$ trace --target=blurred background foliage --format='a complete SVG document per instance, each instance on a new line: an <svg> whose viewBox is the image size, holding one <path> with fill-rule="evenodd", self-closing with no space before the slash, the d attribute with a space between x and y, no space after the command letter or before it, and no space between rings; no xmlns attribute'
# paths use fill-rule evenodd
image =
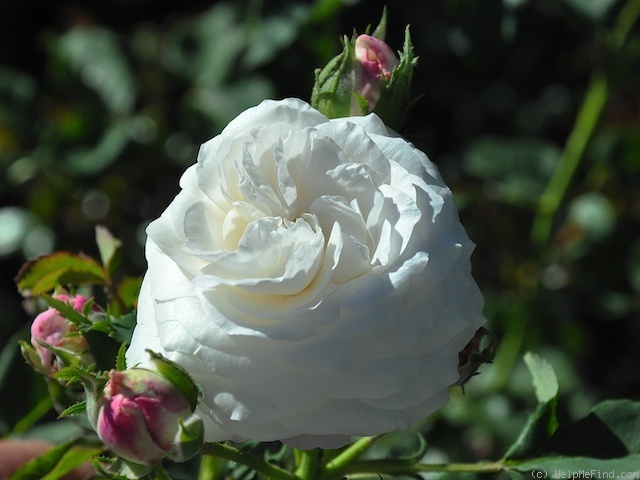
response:
<svg viewBox="0 0 640 480"><path fill-rule="evenodd" d="M430 459L465 461L499 457L514 439L536 400L521 354L533 349L554 365L560 381L561 421L582 417L600 399L640 396L640 29L632 26L638 1L594 0L395 0L389 3L388 44L400 50L405 25L409 24L419 61L414 88L421 97L401 133L430 155L455 193L464 225L477 246L473 259L475 277L485 295L488 324L500 343L496 360L462 390L454 388L449 406L425 422ZM26 337L36 306L22 303L12 279L26 259L55 250L82 251L97 257L93 227L102 223L125 243L125 270L138 276L144 272L143 240L145 224L158 216L177 192L179 175L196 159L198 147L241 111L267 98L298 97L309 100L315 70L340 51L339 36L377 24L385 2L374 0L236 0L218 1L120 0L86 1L0 0L0 332L0 436L35 435L52 439L63 438L68 432L48 423L52 418L44 382L24 365L16 341ZM567 161L565 145L583 105L596 108L593 136L584 127L576 130L586 142L556 209L545 211L541 201L560 165ZM591 90L601 95L593 102L582 103ZM601 81L599 92L593 89L594 78Z"/></svg>

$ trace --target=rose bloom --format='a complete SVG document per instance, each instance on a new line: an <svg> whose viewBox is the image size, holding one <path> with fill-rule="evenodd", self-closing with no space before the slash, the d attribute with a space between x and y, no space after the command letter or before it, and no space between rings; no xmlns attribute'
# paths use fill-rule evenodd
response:
<svg viewBox="0 0 640 480"><path fill-rule="evenodd" d="M471 276L469 257L474 247L460 223L450 190L426 155L387 128L375 114L330 120L301 100L266 101L240 114L219 135L202 145L197 163L186 170L179 183L182 189L160 218L149 224L146 251L148 266L139 299L138 322L127 354L130 367L147 359L146 349L157 351L183 366L203 389L204 399L196 411L204 420L206 441L235 440L281 441L300 448L333 448L346 444L352 435L363 436L404 429L443 406L448 401L448 387L458 381L458 355L485 320L482 314L483 298Z"/></svg>

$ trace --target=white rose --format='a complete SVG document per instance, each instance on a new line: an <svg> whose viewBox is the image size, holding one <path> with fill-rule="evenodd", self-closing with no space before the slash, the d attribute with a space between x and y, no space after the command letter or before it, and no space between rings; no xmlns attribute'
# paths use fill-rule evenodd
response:
<svg viewBox="0 0 640 480"><path fill-rule="evenodd" d="M443 406L448 399L448 387L458 381L458 355L485 320L481 313L483 299L470 273L470 255L474 247L460 223L450 191L426 155L386 128L376 115L330 120L301 100L267 101L240 114L222 133L201 146L197 163L186 171L179 182L182 189L160 218L149 224L146 254L149 263L139 300L138 321L127 355L129 366L146 360L145 348L157 351L183 366L203 388L204 398L197 411L206 423L206 441L236 440L281 441L302 448L333 448L347 443L350 436L369 435L404 429Z"/></svg>

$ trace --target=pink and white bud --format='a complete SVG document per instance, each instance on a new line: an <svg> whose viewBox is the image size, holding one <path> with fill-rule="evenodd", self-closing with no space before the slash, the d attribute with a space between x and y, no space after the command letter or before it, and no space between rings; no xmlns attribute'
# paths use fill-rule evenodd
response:
<svg viewBox="0 0 640 480"><path fill-rule="evenodd" d="M369 112L373 110L377 104L380 98L381 84L383 78L388 81L394 68L399 64L399 59L385 42L375 37L364 34L357 36L355 44L355 54L356 60L361 66L361 73L358 85L358 94L367 101L367 108ZM358 112L351 112L354 114L362 114Z"/></svg>
<svg viewBox="0 0 640 480"><path fill-rule="evenodd" d="M140 368L121 371L111 370L103 395L97 403L98 412L95 428L98 435L108 449L121 458L138 464L155 465L165 456L182 461L196 453L184 454L185 438L184 432L187 428L196 433L191 437L200 438L200 444L203 431L201 420L194 415L192 406L182 391L158 372Z"/></svg>
<svg viewBox="0 0 640 480"><path fill-rule="evenodd" d="M54 349L66 352L80 364L87 365L93 363L93 358L87 341L72 322L65 318L54 308L50 308L36 316L31 326L31 343L36 352L42 367L42 373L51 374L63 367L65 362L55 353ZM89 299L81 295L72 296L61 294L54 297L58 300L69 303L76 311L81 312L84 306Z"/></svg>

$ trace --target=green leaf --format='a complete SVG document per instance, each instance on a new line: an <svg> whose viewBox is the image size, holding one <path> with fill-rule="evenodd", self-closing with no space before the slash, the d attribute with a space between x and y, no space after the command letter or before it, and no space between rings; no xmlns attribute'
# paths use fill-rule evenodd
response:
<svg viewBox="0 0 640 480"><path fill-rule="evenodd" d="M561 455L586 455L596 457L620 457L629 454L640 454L640 403L625 399L606 401L596 406L588 416L581 420L565 426L561 426L548 442L544 449L545 452Z"/></svg>
<svg viewBox="0 0 640 480"><path fill-rule="evenodd" d="M121 343L130 341L136 324L136 312L132 312L119 317L111 319L111 329L110 336Z"/></svg>
<svg viewBox="0 0 640 480"><path fill-rule="evenodd" d="M126 277L118 286L118 294L123 303L125 307L130 308L134 308L137 303L138 297L140 290L142 281L142 277Z"/></svg>
<svg viewBox="0 0 640 480"><path fill-rule="evenodd" d="M89 330L83 333L89 345L96 363L97 369L101 371L114 369L120 343L111 337L111 336L99 331L93 330Z"/></svg>
<svg viewBox="0 0 640 480"><path fill-rule="evenodd" d="M103 265L108 272L113 272L112 263L118 263L114 261L116 255L119 251L122 244L120 240L115 238L107 228L101 225L97 225L95 228L96 234L96 241L100 254Z"/></svg>
<svg viewBox="0 0 640 480"><path fill-rule="evenodd" d="M532 413L516 441L512 444L503 457L504 460L520 459L534 456L554 432L557 428L556 405L555 397L553 400L548 402L539 404L534 412Z"/></svg>
<svg viewBox="0 0 640 480"><path fill-rule="evenodd" d="M58 418L64 418L62 417L81 415L86 413L86 401L81 401L67 408L59 414Z"/></svg>
<svg viewBox="0 0 640 480"><path fill-rule="evenodd" d="M121 371L126 370L126 356L125 356L128 343L122 343L118 352L116 360L116 370Z"/></svg>
<svg viewBox="0 0 640 480"><path fill-rule="evenodd" d="M59 312L61 316L72 322L80 329L85 328L92 324L91 320L81 313L76 310L68 303L46 294L42 294L42 297L49 307L53 308Z"/></svg>
<svg viewBox="0 0 640 480"><path fill-rule="evenodd" d="M558 381L552 366L545 360L532 352L527 352L524 356L524 360L532 375L535 393L539 403L547 403L556 397L558 393Z"/></svg>
<svg viewBox="0 0 640 480"><path fill-rule="evenodd" d="M74 254L67 252L56 252L35 259L26 263L19 272L16 278L18 289L23 296L32 296L51 291L58 285L75 284L73 285L83 284L104 285L104 273L101 265L91 258L81 254Z"/></svg>
<svg viewBox="0 0 640 480"><path fill-rule="evenodd" d="M531 352L527 352L524 356L524 360L533 377L533 382L536 396L539 403L536 409L531 415L517 439L510 447L504 455L505 460L529 457L540 450L542 446L556 430L558 426L556 411L558 391L558 380L552 367L546 360Z"/></svg>
<svg viewBox="0 0 640 480"><path fill-rule="evenodd" d="M56 465L42 480L56 480L64 478L66 475L74 469L86 463L101 452L103 448L80 446L74 446L64 454Z"/></svg>

